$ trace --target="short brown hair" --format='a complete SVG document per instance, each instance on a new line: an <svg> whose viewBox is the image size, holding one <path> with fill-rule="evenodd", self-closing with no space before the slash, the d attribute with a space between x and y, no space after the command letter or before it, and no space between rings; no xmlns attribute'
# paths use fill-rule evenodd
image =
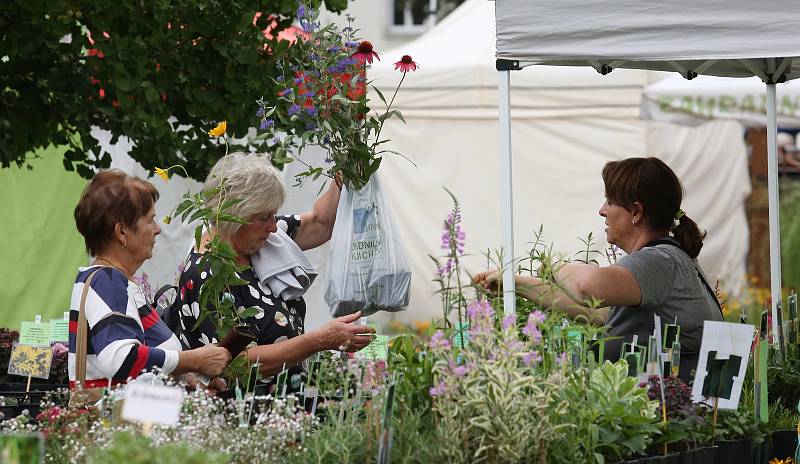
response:
<svg viewBox="0 0 800 464"><path fill-rule="evenodd" d="M683 188L680 181L671 168L658 158L650 157L646 158L631 158L609 162L603 167L602 176L604 181L606 198L609 203L619 205L630 211L633 209L634 203L639 202L643 207L643 219L652 230L664 232L672 232L684 251L692 258L696 258L702 247L702 241L705 237L705 232L700 232L696 223L684 214L679 218L679 223L676 228L673 223L680 208L683 195Z"/></svg>
<svg viewBox="0 0 800 464"><path fill-rule="evenodd" d="M84 189L74 212L75 223L79 232L84 238L87 252L93 256L104 251L113 236L115 225L121 223L135 230L137 220L148 213L160 195L152 184L117 169L111 169L98 172Z"/></svg>

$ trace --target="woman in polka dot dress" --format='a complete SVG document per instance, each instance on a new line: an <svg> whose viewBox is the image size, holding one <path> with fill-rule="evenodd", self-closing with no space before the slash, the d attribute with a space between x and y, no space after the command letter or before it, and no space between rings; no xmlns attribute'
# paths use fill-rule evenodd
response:
<svg viewBox="0 0 800 464"><path fill-rule="evenodd" d="M330 239L340 192L335 182L317 201L311 211L296 216L276 216L286 194L281 174L274 168L266 157L255 154L234 153L221 158L212 169L205 183L205 189L216 189L224 178L222 192L226 199L240 199L228 212L248 220L247 224L224 222L204 237L202 243L208 243L216 233L236 250L238 263L251 266L250 258L264 246L269 236L280 228L303 250L314 248ZM303 297L285 302L261 283L251 268L237 274L249 284L229 288L236 308L258 307L258 313L244 321L255 335L257 345L247 350L246 355L250 361L260 360L262 376L268 377L278 373L285 365L290 368L290 376L301 373L301 363L315 353L325 350L358 351L372 341L372 328L351 323L359 318L359 313L332 320L310 333L303 330L306 307ZM202 250L193 249L189 254L180 278L177 299L171 310L178 311L178 323L173 328L185 350L218 342L218 335L211 319L207 318L197 325L200 314L200 290L210 271L199 266ZM215 196L207 201L211 205L216 205L220 199Z"/></svg>

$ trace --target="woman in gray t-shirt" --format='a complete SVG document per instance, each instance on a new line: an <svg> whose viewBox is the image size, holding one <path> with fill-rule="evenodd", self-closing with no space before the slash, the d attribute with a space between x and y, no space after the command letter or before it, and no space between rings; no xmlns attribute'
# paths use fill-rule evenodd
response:
<svg viewBox="0 0 800 464"><path fill-rule="evenodd" d="M628 253L614 265L606 267L577 263L566 264L557 271L555 287L533 277L516 276L516 292L546 308L562 310L573 318L581 317L598 324L605 324L607 335L620 338L606 342L605 359L617 361L622 343L631 341L635 334L643 345L654 330L654 314L660 316L662 321L680 325L680 340L682 347L680 376L688 380L690 371L696 367L704 320L723 320L719 304L696 261L705 235L680 208L684 189L675 174L661 159L651 158L631 158L607 163L602 171L606 200L598 213L605 218L607 241ZM497 270L477 274L473 280L487 288L495 288L501 278ZM605 308L589 309L591 299L601 300Z"/></svg>

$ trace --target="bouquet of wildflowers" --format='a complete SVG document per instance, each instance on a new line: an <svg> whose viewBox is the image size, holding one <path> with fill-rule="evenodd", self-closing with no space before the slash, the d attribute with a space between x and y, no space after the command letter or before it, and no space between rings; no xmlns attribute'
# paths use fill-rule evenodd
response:
<svg viewBox="0 0 800 464"><path fill-rule="evenodd" d="M403 120L401 113L390 108L407 72L417 70L417 64L408 56L404 56L394 67L403 73L393 97L388 101L379 90L375 90L383 105L383 112L371 111L366 96L366 68L376 59L381 60L369 41L356 41L351 16L347 16L348 26L341 30L334 24L320 27L315 10L301 5L297 12L297 18L303 30L284 59L278 62L279 75L273 78L281 89L277 95L266 96L259 101L260 128L264 131L276 165L294 161L289 152L296 152L299 160L309 168L297 178L310 176L314 178L340 171L345 185L359 191L379 167L383 153L397 153L380 146L389 140L381 140L381 130L386 120L394 117ZM312 166L299 158L302 149L309 144L319 145L327 151L326 167Z"/></svg>

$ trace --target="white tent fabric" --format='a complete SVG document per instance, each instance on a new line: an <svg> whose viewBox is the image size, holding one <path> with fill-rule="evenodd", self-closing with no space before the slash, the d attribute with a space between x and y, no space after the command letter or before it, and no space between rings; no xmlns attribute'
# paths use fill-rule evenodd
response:
<svg viewBox="0 0 800 464"><path fill-rule="evenodd" d="M739 123L716 123L695 129L643 122L638 117L641 92L650 75L643 71L620 70L606 78L587 68L539 67L514 73L512 111L515 142L515 241L518 256L523 256L540 224L544 224L544 240L569 256L580 250L580 238L592 232L599 250L605 248L603 219L597 214L603 200L602 165L609 160L656 153L677 171L688 190L684 209L710 231L699 260L712 277L720 276L725 287L736 291L743 281L748 235L743 203L749 192L746 156ZM410 311L394 316L405 320L424 319L441 314L434 267L428 255L439 256L441 227L452 205L445 186L460 199L466 237L465 268L470 274L487 268L484 252L501 248L498 192L500 188L497 109L497 74L494 68L492 2L469 0L428 33L398 50L381 53L382 61L372 66L367 76L389 99L401 75L391 64L407 53L422 67L420 71L408 74L395 101L395 108L402 110L408 124L393 120L387 123L383 132L391 141L391 147L412 159L416 166L397 156L386 156L381 167L383 182L406 244L413 271ZM741 182L725 184L722 177L707 181L720 170ZM723 198L716 195L721 189L727 193Z"/></svg>
<svg viewBox="0 0 800 464"><path fill-rule="evenodd" d="M671 76L646 86L642 100L641 112L642 118L685 124L697 124L713 119L730 119L739 121L745 125L761 127L766 126L767 106L767 98L764 84L756 77L738 79L709 76L700 76L690 81L678 76ZM777 95L777 122L780 127L800 128L800 82L794 80L776 85Z"/></svg>
<svg viewBox="0 0 800 464"><path fill-rule="evenodd" d="M759 72L765 75L775 74L775 69L783 67L790 79L800 75L800 61L792 59L800 56L800 46L793 25L800 23L800 5L792 0L769 0L762 2L743 0L677 0L666 2L659 0L622 0L591 2L578 0L542 1L520 0L497 0L496 4L497 26L497 58L517 60L523 65L538 64L601 66L677 71L685 75L688 70L701 74L735 77L749 77ZM788 57L788 61L767 59L771 57Z"/></svg>
<svg viewBox="0 0 800 464"><path fill-rule="evenodd" d="M591 66L605 74L616 67L676 71L690 79L700 74L735 77L756 76L767 83L768 185L770 228L770 249L772 308L773 319L778 317L777 309L781 302L780 246L777 171L776 83L800 77L800 46L789 26L800 20L800 6L791 0L771 0L756 4L747 0L710 0L703 2L680 0L665 3L657 0L618 0L588 3L566 0L554 4L543 0L502 0L496 2L497 54L499 69L512 69L533 64L550 64ZM505 118L509 111L509 93L501 86L500 117ZM506 304L513 308L513 282L506 273ZM506 128L501 131L500 146L510 148L510 131ZM509 80L509 70L501 70L501 84ZM503 160L511 160L511 149L505 148ZM773 337L780 340L778 324L773 326ZM503 196L511 197L507 187Z"/></svg>

